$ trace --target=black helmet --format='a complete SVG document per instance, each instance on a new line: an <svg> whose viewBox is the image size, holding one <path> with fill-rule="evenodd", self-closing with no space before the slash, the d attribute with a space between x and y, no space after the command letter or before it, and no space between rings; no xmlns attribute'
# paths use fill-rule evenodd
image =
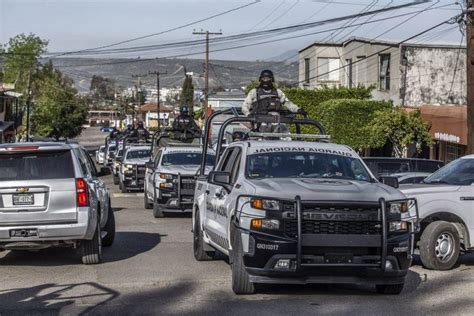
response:
<svg viewBox="0 0 474 316"><path fill-rule="evenodd" d="M272 71L270 70L263 70L260 75L259 80L260 81L262 81L262 78L267 77L271 78L272 84L274 81L274 76Z"/></svg>
<svg viewBox="0 0 474 316"><path fill-rule="evenodd" d="M181 114L187 114L189 113L189 109L187 105L183 105L180 110Z"/></svg>

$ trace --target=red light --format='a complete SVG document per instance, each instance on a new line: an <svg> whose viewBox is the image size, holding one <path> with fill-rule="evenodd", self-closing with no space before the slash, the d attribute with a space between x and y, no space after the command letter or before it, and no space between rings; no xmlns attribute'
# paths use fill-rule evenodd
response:
<svg viewBox="0 0 474 316"><path fill-rule="evenodd" d="M77 204L77 207L85 207L89 206L89 197L87 184L85 180L81 178L80 178L76 180Z"/></svg>
<svg viewBox="0 0 474 316"><path fill-rule="evenodd" d="M39 148L39 146L18 146L14 147L7 147L6 150L9 151L21 151L38 150Z"/></svg>

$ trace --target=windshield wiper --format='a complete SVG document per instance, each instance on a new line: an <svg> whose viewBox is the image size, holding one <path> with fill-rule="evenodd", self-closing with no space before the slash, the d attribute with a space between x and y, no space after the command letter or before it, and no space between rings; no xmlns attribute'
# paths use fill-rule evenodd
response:
<svg viewBox="0 0 474 316"><path fill-rule="evenodd" d="M436 180L427 182L423 180L422 183L425 184L451 184L443 180Z"/></svg>

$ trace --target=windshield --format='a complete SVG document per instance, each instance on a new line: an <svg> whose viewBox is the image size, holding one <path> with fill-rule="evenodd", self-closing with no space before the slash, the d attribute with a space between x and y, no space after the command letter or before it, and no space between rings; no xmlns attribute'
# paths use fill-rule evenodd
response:
<svg viewBox="0 0 474 316"><path fill-rule="evenodd" d="M425 179L422 183L435 184L440 184L463 185L471 185L474 181L474 159L457 159L439 170Z"/></svg>
<svg viewBox="0 0 474 316"><path fill-rule="evenodd" d="M151 152L148 148L147 150L138 150L128 151L126 157L126 159L146 159L150 158Z"/></svg>
<svg viewBox="0 0 474 316"><path fill-rule="evenodd" d="M102 153L106 152L105 151L105 147L103 146L102 146L99 148L99 152Z"/></svg>
<svg viewBox="0 0 474 316"><path fill-rule="evenodd" d="M108 149L109 152L114 152L116 150L116 146L109 146Z"/></svg>
<svg viewBox="0 0 474 316"><path fill-rule="evenodd" d="M163 155L162 164L163 166L180 165L200 165L202 160L202 153L192 153L180 152L178 153L171 153ZM208 154L206 161L206 165L214 165L215 161L215 156Z"/></svg>
<svg viewBox="0 0 474 316"><path fill-rule="evenodd" d="M355 158L337 155L321 153L295 152L280 152L278 153L266 153L250 155L247 162L247 176L250 178L320 178L343 179L361 181L370 181L370 177L366 170L359 159Z"/></svg>

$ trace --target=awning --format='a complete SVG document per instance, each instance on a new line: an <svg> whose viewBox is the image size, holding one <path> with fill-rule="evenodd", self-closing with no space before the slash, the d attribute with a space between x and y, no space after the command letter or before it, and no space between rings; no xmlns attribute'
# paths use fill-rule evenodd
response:
<svg viewBox="0 0 474 316"><path fill-rule="evenodd" d="M430 123L431 125L430 133L434 139L458 144L467 145L467 106L454 106L442 105L438 106L432 105L424 105L418 108L421 112L422 119ZM408 111L413 110L413 108L409 108Z"/></svg>
<svg viewBox="0 0 474 316"><path fill-rule="evenodd" d="M0 121L0 132L3 132L14 126L14 122L10 121Z"/></svg>

